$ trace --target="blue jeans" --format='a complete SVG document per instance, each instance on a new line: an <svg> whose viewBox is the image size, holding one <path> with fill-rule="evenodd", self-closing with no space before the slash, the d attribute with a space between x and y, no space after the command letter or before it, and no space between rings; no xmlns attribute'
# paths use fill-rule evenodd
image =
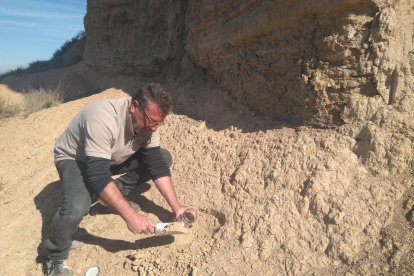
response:
<svg viewBox="0 0 414 276"><path fill-rule="evenodd" d="M72 244L72 238L84 216L88 213L92 202L93 192L85 183L80 167L77 161L73 160L63 160L55 163L62 184L63 194L63 198L57 211L55 214L49 227L49 233L43 244L48 252L47 257L50 259L67 259L70 248ZM118 165L111 166L111 173L114 175L125 173L120 177L116 181L117 186L125 197L136 185L150 180L150 175L144 166L139 166L139 152L138 152L123 163ZM172 163L172 155L165 149L161 149L164 161L171 167Z"/></svg>

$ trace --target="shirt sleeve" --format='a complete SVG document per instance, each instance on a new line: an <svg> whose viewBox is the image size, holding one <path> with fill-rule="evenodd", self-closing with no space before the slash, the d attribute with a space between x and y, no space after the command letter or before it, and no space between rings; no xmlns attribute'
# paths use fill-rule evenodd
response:
<svg viewBox="0 0 414 276"><path fill-rule="evenodd" d="M161 149L158 145L158 147L153 147L141 149L141 153L143 165L146 166L152 179L155 180L161 177L167 176L171 176L171 173L166 161L165 161L163 157L162 156Z"/></svg>
<svg viewBox="0 0 414 276"><path fill-rule="evenodd" d="M100 120L96 119L90 119L92 120L85 121L83 126L84 130L83 132L85 144L84 153L85 151L85 156L96 157L107 159L111 159L112 150L112 146L114 142L113 133L109 126Z"/></svg>
<svg viewBox="0 0 414 276"><path fill-rule="evenodd" d="M110 170L110 160L108 159L87 156L85 159L85 170L86 182L88 186L95 192L95 194L99 196L102 191L112 180Z"/></svg>

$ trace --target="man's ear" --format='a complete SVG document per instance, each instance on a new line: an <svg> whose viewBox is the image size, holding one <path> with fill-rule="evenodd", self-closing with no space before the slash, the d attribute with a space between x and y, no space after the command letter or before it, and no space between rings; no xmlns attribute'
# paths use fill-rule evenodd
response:
<svg viewBox="0 0 414 276"><path fill-rule="evenodd" d="M138 110L139 106L138 102L135 100L134 99L131 103L131 112L136 112Z"/></svg>

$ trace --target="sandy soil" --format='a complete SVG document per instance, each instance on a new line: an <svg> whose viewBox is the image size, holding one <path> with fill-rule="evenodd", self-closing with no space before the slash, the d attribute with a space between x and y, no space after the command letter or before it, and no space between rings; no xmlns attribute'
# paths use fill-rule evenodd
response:
<svg viewBox="0 0 414 276"><path fill-rule="evenodd" d="M414 208L412 175L403 174L398 179L372 176L351 150L355 141L331 129L325 130L291 126L270 120L238 105L206 79L199 83L166 84L173 90L176 109L162 129L162 145L170 150L174 156L173 175L178 195L185 204L197 206L200 212L197 222L185 234L163 235L135 235L129 232L121 218L95 205L82 222L75 238L68 262L76 275L82 275L90 266L99 266L102 275L292 275L331 275L384 274L407 275L414 273L414 236L412 215ZM37 112L24 119L14 118L0 126L0 229L2 235L0 246L0 275L42 275L42 239L47 231L47 226L59 202L61 185L53 163L53 143L75 114L88 103L100 99L128 96L120 90L109 89L101 93ZM172 214L154 187L141 195L136 195L134 199L155 223L172 221Z"/></svg>

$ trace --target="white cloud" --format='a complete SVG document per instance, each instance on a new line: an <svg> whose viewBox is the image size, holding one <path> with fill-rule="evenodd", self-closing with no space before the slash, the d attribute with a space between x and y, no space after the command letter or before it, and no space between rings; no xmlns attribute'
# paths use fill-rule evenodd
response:
<svg viewBox="0 0 414 276"><path fill-rule="evenodd" d="M53 11L46 12L44 11L16 10L4 8L0 7L0 15L10 17L18 17L28 19L64 19L62 20L69 19L75 19L75 20L80 18L84 15L83 14L73 13L71 13L60 11L59 12Z"/></svg>
<svg viewBox="0 0 414 276"><path fill-rule="evenodd" d="M16 28L22 27L31 28L36 27L40 27L41 25L36 22L30 21L25 21L10 19L0 19L0 24L2 27L0 29L8 29L11 27L18 27Z"/></svg>

